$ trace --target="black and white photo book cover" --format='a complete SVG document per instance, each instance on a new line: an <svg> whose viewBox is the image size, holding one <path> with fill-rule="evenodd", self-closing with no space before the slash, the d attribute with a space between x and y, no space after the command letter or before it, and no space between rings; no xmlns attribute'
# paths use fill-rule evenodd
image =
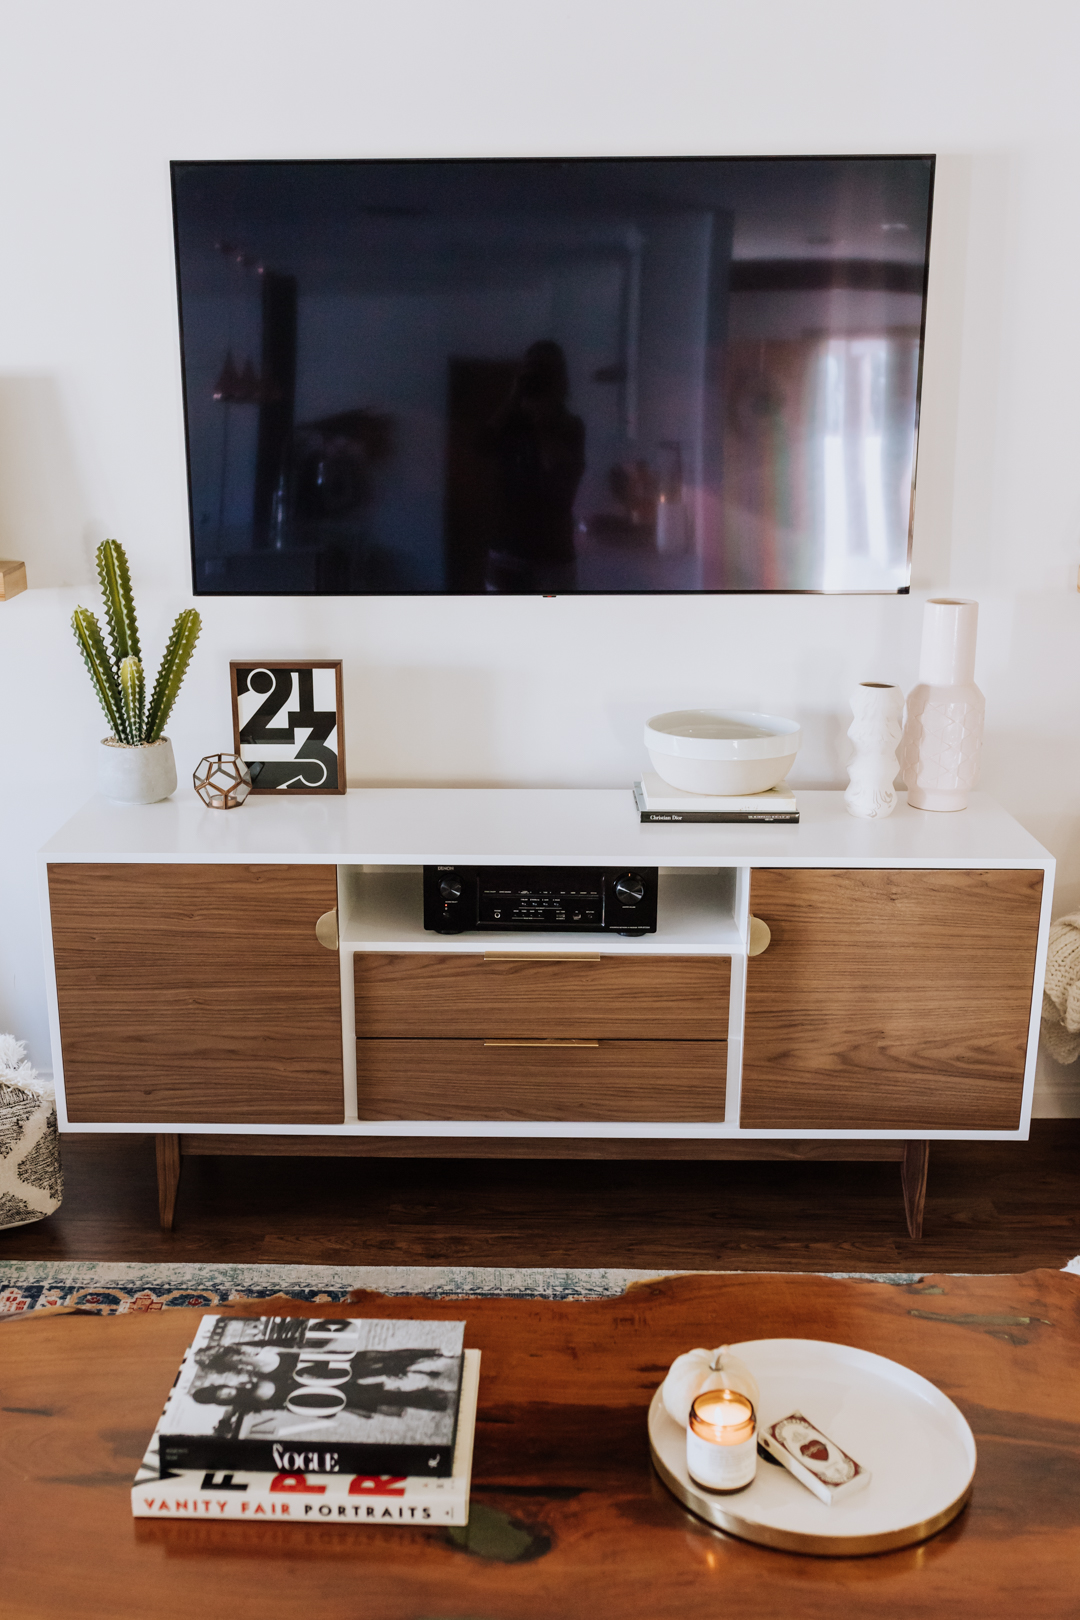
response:
<svg viewBox="0 0 1080 1620"><path fill-rule="evenodd" d="M397 1526L444 1524L462 1526L468 1523L472 1464L481 1356L479 1349L464 1349L452 1472L449 1476L408 1476L397 1473L266 1471L236 1468L217 1470L163 1468L158 1445L168 1407L150 1439L131 1488L132 1514L137 1518L271 1519L294 1523L333 1520L335 1524Z"/></svg>
<svg viewBox="0 0 1080 1620"><path fill-rule="evenodd" d="M249 767L253 792L345 793L346 789L343 714L343 684L341 660L294 660L272 662L232 661L230 665L235 750Z"/></svg>
<svg viewBox="0 0 1080 1620"><path fill-rule="evenodd" d="M284 1318L234 1318L208 1314L203 1319L183 1361L159 1427L161 1469L244 1469L305 1473L393 1473L406 1476L441 1477L451 1474L462 1374L464 1323L389 1320Z"/></svg>

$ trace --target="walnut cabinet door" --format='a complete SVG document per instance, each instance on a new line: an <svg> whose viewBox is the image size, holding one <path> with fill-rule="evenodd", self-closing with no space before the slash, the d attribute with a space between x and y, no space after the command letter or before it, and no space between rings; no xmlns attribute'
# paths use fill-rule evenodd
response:
<svg viewBox="0 0 1080 1620"><path fill-rule="evenodd" d="M838 870L768 869L752 873L750 910L770 926L770 946L748 964L741 1121L745 1128L868 1130L1014 1130L1019 1126L1043 879L1038 870Z"/></svg>
<svg viewBox="0 0 1080 1620"><path fill-rule="evenodd" d="M339 956L316 941L315 922L337 904L334 866L154 864L54 864L48 870L67 1109L72 1122L340 1123L344 1114Z"/></svg>

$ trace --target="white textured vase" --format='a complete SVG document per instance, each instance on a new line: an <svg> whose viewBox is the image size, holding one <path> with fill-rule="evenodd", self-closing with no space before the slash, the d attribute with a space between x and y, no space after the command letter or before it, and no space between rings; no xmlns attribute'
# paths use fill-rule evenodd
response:
<svg viewBox="0 0 1080 1620"><path fill-rule="evenodd" d="M101 794L113 802L127 804L150 804L167 798L177 788L177 776L172 746L169 738L162 738L152 743L140 745L123 744L110 737L101 741L98 764L98 787Z"/></svg>
<svg viewBox="0 0 1080 1620"><path fill-rule="evenodd" d="M934 599L925 603L919 683L908 696L906 726L901 747L901 765L907 785L909 804L918 809L946 812L966 809L968 796L977 781L984 727L985 699L974 682L978 604L972 600Z"/></svg>
<svg viewBox="0 0 1080 1620"><path fill-rule="evenodd" d="M844 795L847 812L858 817L878 819L891 815L897 802L897 792L894 783L898 770L897 748L901 740L903 725L904 694L898 686L865 681L854 690L851 701L854 718L847 734L857 749L848 767L849 785Z"/></svg>

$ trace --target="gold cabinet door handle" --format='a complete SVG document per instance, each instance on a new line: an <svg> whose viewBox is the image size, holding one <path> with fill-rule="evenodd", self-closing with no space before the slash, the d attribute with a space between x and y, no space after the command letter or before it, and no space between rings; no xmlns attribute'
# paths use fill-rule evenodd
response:
<svg viewBox="0 0 1080 1620"><path fill-rule="evenodd" d="M747 949L747 954L751 957L760 955L767 949L771 941L771 931L766 923L761 919L751 915L749 921L750 922Z"/></svg>
<svg viewBox="0 0 1080 1620"><path fill-rule="evenodd" d="M315 924L315 933L318 943L326 949L332 951L337 951L339 947L339 941L337 908L335 907L320 916Z"/></svg>
<svg viewBox="0 0 1080 1620"><path fill-rule="evenodd" d="M485 1048L492 1047L496 1048L509 1047L575 1048L587 1047L596 1048L601 1043L597 1040L553 1039L505 1039L501 1040L484 1040Z"/></svg>

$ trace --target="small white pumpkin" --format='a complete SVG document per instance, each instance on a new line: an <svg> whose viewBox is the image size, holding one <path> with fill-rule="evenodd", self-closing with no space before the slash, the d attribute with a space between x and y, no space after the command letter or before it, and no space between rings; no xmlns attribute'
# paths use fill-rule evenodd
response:
<svg viewBox="0 0 1080 1620"><path fill-rule="evenodd" d="M710 1374L713 1352L703 1348L696 1348L678 1356L672 1364L662 1386L662 1400L669 1415L684 1429L688 1424L690 1407L704 1380Z"/></svg>
<svg viewBox="0 0 1080 1620"><path fill-rule="evenodd" d="M662 1386L662 1401L669 1415L684 1428L688 1425L690 1408L695 1397L705 1389L728 1387L747 1395L757 1411L759 1400L758 1386L748 1367L730 1352L726 1345L712 1350L696 1348L677 1357L671 1366Z"/></svg>

